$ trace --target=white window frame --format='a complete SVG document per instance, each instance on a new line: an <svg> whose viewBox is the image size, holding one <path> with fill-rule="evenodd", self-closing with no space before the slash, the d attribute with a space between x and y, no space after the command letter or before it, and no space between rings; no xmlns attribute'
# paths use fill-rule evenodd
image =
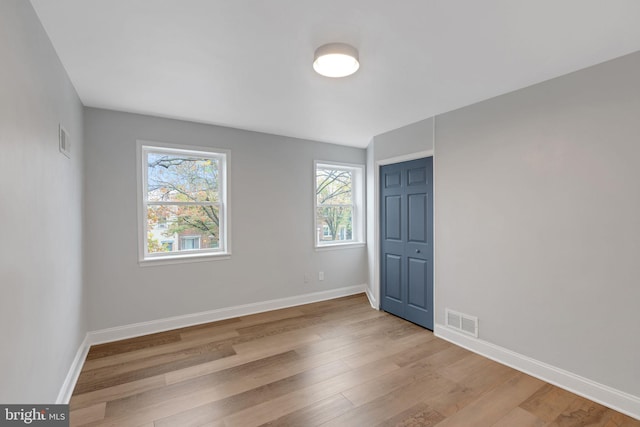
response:
<svg viewBox="0 0 640 427"><path fill-rule="evenodd" d="M138 140L137 145L138 207L138 254L140 266L214 260L231 258L231 245L230 232L231 228L230 215L231 210L229 201L230 151L222 149L150 141ZM180 252L150 254L147 250L147 208L151 205L170 205L193 204L189 202L148 202L147 197L147 186L148 172L147 157L148 153L161 153L178 154L208 158L214 158L220 161L220 174L219 178L220 204L218 216L220 220L219 233L219 248L210 248L191 250Z"/></svg>
<svg viewBox="0 0 640 427"><path fill-rule="evenodd" d="M334 249L364 246L366 242L365 239L366 234L365 229L365 166L361 164L344 163L331 161L324 161L314 160L313 179L313 190L314 240L315 250ZM318 222L317 215L318 207L316 191L317 191L317 172L319 168L342 170L349 170L352 174L352 235L352 239L347 241L339 241L323 242L319 240L319 234L318 229L320 226L320 233L323 233L322 226Z"/></svg>

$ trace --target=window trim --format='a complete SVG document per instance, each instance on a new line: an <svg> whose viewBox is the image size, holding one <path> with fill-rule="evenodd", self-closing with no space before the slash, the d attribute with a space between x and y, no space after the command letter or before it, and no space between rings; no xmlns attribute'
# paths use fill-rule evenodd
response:
<svg viewBox="0 0 640 427"><path fill-rule="evenodd" d="M138 221L137 233L138 245L138 262L140 266L154 265L229 259L231 255L231 207L229 194L230 182L230 170L231 154L230 150L208 147L187 145L145 140L137 140L137 199ZM147 201L145 197L145 192L147 188L146 153L150 151L153 152L182 153L190 155L201 155L207 157L218 157L222 159L220 174L223 182L219 185L220 191L220 214L222 225L219 229L220 235L220 248L213 251L209 249L201 249L189 250L184 253L162 254L148 254L146 250L147 245L146 224ZM180 205L182 202L167 202L166 205Z"/></svg>
<svg viewBox="0 0 640 427"><path fill-rule="evenodd" d="M365 165L363 164L315 160L313 166L313 218L314 246L316 250L340 249L344 248L361 247L366 246L365 209ZM353 219L352 230L352 240L346 241L337 241L325 243L321 243L318 238L318 228L319 226L317 216L318 207L317 198L317 171L319 167L324 168L348 170L352 172L352 204L353 208L352 215Z"/></svg>

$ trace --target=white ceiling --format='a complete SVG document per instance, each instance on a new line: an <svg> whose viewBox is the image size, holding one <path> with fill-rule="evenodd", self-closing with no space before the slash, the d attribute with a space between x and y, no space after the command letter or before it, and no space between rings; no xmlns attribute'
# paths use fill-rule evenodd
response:
<svg viewBox="0 0 640 427"><path fill-rule="evenodd" d="M31 0L84 105L168 117L363 147L377 134L447 111L640 50L640 1L634 0L162 0ZM347 42L360 50L361 69L354 75L340 80L317 76L311 67L315 48L329 42Z"/></svg>

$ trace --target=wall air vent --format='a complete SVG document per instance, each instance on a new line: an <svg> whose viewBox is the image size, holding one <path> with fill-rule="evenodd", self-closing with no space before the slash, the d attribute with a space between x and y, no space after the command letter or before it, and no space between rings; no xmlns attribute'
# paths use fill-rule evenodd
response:
<svg viewBox="0 0 640 427"><path fill-rule="evenodd" d="M446 326L465 334L478 338L478 318L473 316L468 315L448 309L446 309Z"/></svg>
<svg viewBox="0 0 640 427"><path fill-rule="evenodd" d="M67 157L70 158L71 154L70 140L68 132L59 124L59 151Z"/></svg>

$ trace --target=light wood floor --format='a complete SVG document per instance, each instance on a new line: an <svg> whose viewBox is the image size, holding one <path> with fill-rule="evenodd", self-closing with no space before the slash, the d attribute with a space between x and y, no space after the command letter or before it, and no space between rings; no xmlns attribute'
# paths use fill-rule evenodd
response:
<svg viewBox="0 0 640 427"><path fill-rule="evenodd" d="M176 330L92 347L85 363L71 401L71 425L145 426L177 426L244 427L265 425L280 426L473 426L525 427L530 426L640 426L640 422L441 340L428 331L388 314L371 309L363 294L344 298Z"/></svg>

